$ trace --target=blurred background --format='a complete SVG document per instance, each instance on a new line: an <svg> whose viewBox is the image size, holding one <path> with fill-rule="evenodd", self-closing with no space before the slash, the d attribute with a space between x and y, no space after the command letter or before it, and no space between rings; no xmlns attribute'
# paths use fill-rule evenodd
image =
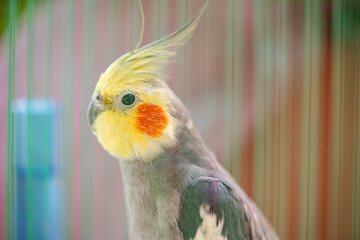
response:
<svg viewBox="0 0 360 240"><path fill-rule="evenodd" d="M269 219L282 239L360 239L360 24L360 0L212 0L192 38L168 66L169 85L190 110L196 125L209 147ZM133 49L139 36L141 17L137 0L3 0L0 7L0 207L0 239L127 239L127 226L119 163L105 152L92 134L87 124L86 109L99 76L116 58ZM144 0L145 26L143 45L169 34L187 22L205 2L198 0Z"/></svg>

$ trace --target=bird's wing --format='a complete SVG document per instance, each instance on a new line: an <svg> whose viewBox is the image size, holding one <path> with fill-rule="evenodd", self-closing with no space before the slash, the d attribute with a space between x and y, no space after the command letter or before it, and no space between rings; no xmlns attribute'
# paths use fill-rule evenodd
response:
<svg viewBox="0 0 360 240"><path fill-rule="evenodd" d="M238 198L230 187L218 179L211 177L200 177L191 181L181 194L179 218L178 220L180 231L182 232L184 240L197 239L226 239L228 240L251 239L251 225L246 213L246 205Z"/></svg>

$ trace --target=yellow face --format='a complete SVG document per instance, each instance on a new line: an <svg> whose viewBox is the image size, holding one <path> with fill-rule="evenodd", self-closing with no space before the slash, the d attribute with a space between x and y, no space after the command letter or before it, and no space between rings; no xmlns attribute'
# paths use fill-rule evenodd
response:
<svg viewBox="0 0 360 240"><path fill-rule="evenodd" d="M101 78L89 106L88 115L91 128L104 148L115 157L130 161L138 159L138 160L149 161L155 156L160 153L163 147L173 144L174 140L174 119L169 113L171 106L171 91L164 86L155 88L150 85L140 81L134 82L130 85L125 83L117 86L116 91L108 91L101 85Z"/></svg>

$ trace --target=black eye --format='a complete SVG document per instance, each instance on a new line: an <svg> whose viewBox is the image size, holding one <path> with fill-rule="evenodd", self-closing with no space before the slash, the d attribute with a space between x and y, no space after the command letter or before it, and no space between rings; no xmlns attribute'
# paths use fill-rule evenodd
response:
<svg viewBox="0 0 360 240"><path fill-rule="evenodd" d="M132 94L127 94L123 96L122 99L122 103L127 106L132 105L135 101L135 96Z"/></svg>

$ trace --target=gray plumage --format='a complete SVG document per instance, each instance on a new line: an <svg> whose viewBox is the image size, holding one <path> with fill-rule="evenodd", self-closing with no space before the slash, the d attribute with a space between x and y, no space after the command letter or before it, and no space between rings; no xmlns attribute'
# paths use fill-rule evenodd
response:
<svg viewBox="0 0 360 240"><path fill-rule="evenodd" d="M262 214L229 174L218 163L213 153L208 150L197 131L193 126L185 108L179 101L174 105L180 108L174 108L172 114L180 123L177 127L176 132L178 143L174 146L165 150L151 162L137 161L121 161L121 165L129 214L129 230L133 239L191 239L195 237L196 230L200 225L202 221L191 221L199 216L199 210L201 205L215 200L216 209L213 213L223 213L220 217L224 219L224 235L228 240L233 239L278 239L277 235Z"/></svg>

